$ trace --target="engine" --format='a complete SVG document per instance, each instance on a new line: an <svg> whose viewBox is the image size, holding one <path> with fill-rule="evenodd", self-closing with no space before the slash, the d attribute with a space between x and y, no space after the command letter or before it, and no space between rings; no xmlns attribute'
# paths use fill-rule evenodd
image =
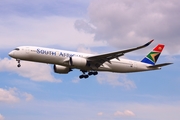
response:
<svg viewBox="0 0 180 120"><path fill-rule="evenodd" d="M71 71L71 69L65 66L58 65L54 65L54 67L53 68L55 73L66 74Z"/></svg>
<svg viewBox="0 0 180 120"><path fill-rule="evenodd" d="M87 66L87 60L85 58L79 57L77 57L73 56L75 57L70 57L70 65L75 66L77 68L81 68Z"/></svg>

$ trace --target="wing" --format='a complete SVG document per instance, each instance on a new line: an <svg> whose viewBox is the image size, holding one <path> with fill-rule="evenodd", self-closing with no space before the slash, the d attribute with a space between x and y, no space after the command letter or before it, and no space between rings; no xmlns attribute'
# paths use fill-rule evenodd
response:
<svg viewBox="0 0 180 120"><path fill-rule="evenodd" d="M110 60L115 58L119 60L118 56L119 57L122 56L126 53L134 51L142 48L146 47L151 44L154 40L152 40L147 43L141 46L129 49L119 51L115 52L108 53L104 54L97 55L89 57L87 59L91 64L92 65L93 65L98 68L98 67L104 63L105 62L109 62L110 64Z"/></svg>

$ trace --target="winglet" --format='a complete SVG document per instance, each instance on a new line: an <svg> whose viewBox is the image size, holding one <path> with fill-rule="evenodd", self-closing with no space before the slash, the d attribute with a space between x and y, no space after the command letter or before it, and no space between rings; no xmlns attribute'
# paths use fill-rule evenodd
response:
<svg viewBox="0 0 180 120"><path fill-rule="evenodd" d="M152 40L145 44L144 46L147 46L151 44L154 40L153 38Z"/></svg>

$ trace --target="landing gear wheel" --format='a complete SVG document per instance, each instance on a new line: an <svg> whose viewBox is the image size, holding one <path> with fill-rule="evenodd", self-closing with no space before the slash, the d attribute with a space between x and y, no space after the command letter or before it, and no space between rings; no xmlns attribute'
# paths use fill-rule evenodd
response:
<svg viewBox="0 0 180 120"><path fill-rule="evenodd" d="M84 75L84 78L88 78L89 76L88 75Z"/></svg>
<svg viewBox="0 0 180 120"><path fill-rule="evenodd" d="M20 63L19 65L18 63L17 67L21 67Z"/></svg>
<svg viewBox="0 0 180 120"><path fill-rule="evenodd" d="M20 60L21 59L16 59L16 60L18 63L17 67L21 67Z"/></svg>
<svg viewBox="0 0 180 120"><path fill-rule="evenodd" d="M88 74L90 77L93 73L94 72L89 72Z"/></svg>
<svg viewBox="0 0 180 120"><path fill-rule="evenodd" d="M88 73L89 76L93 75L97 75L99 73L96 71L92 71Z"/></svg>
<svg viewBox="0 0 180 120"><path fill-rule="evenodd" d="M80 79L84 78L84 75L80 75L79 77Z"/></svg>
<svg viewBox="0 0 180 120"><path fill-rule="evenodd" d="M80 71L84 73L78 77L81 79L83 78L87 78L92 75L97 75L99 73L96 71L88 71L90 72L83 70ZM85 73L88 72L88 74Z"/></svg>
<svg viewBox="0 0 180 120"><path fill-rule="evenodd" d="M88 78L89 76L85 74L79 76L80 79L84 78Z"/></svg>
<svg viewBox="0 0 180 120"><path fill-rule="evenodd" d="M96 72L93 72L93 75L97 75L98 74L97 70Z"/></svg>

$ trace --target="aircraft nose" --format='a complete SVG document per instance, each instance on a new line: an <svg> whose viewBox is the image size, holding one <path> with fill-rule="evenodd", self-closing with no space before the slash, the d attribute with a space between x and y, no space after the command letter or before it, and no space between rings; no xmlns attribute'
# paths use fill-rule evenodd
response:
<svg viewBox="0 0 180 120"><path fill-rule="evenodd" d="M10 53L9 51L9 56L12 57L13 57L13 51L11 51Z"/></svg>

